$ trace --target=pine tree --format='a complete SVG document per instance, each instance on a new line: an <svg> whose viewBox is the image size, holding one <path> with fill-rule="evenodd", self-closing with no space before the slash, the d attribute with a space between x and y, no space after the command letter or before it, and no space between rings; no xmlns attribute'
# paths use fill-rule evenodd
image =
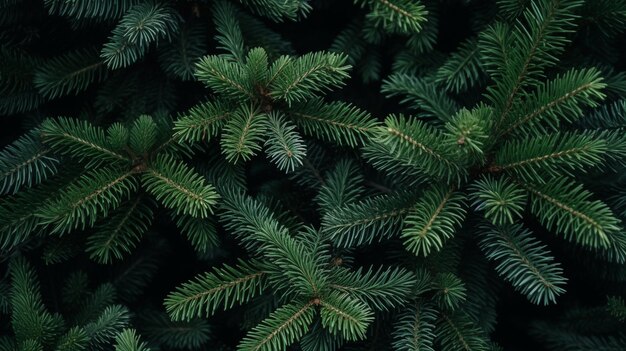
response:
<svg viewBox="0 0 626 351"><path fill-rule="evenodd" d="M494 1L364 0L349 2L290 0L207 1L97 0L0 0L0 114L5 120L0 157L0 350L268 350L499 350L503 349L620 350L625 348L626 183L622 174L626 166L626 90L621 41L626 29L626 0L498 0Z"/></svg>

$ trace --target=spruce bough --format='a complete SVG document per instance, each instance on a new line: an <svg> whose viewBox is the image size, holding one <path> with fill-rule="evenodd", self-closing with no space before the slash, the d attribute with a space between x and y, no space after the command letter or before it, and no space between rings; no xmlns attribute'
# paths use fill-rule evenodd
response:
<svg viewBox="0 0 626 351"><path fill-rule="evenodd" d="M626 0L541 0L450 3L426 0L355 1L335 5L303 0L207 1L45 1L40 4L13 0L0 2L0 113L13 127L2 129L0 160L0 351L7 350L253 350L498 350L518 347L554 350L626 348L624 289L626 255L624 169L626 165L626 75L619 70L624 51L618 42L626 29ZM320 32L315 25L319 18L337 19L337 30ZM559 304L549 321L526 307L536 304L540 310ZM452 42L442 28L458 21L459 40ZM454 16L462 8L465 23Z"/></svg>

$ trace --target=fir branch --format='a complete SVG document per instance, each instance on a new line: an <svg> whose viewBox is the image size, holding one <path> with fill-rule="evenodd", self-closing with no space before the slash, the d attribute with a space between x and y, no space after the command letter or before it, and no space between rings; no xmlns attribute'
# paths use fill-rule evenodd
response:
<svg viewBox="0 0 626 351"><path fill-rule="evenodd" d="M347 57L341 54L320 52L306 54L293 60L286 61L278 72L273 66L270 75L271 79L268 85L270 91L270 95L274 98L286 101L290 106L296 102L301 102L314 97L318 93L323 92L335 87L339 87L343 85L343 81L348 78L347 70L351 67L345 64Z"/></svg>
<svg viewBox="0 0 626 351"><path fill-rule="evenodd" d="M363 177L355 163L348 160L341 160L332 170L328 172L317 196L316 200L324 213L327 213L335 209L340 208L346 205L357 201L363 191Z"/></svg>
<svg viewBox="0 0 626 351"><path fill-rule="evenodd" d="M146 343L140 341L139 337L134 329L125 329L115 337L115 351L150 351L151 349L147 347Z"/></svg>
<svg viewBox="0 0 626 351"><path fill-rule="evenodd" d="M109 305L101 314L98 319L84 326L85 331L89 338L90 339L88 349L93 350L104 350L111 345L116 336L126 327L127 327L130 321L130 315L129 311L126 307L119 305Z"/></svg>
<svg viewBox="0 0 626 351"><path fill-rule="evenodd" d="M387 97L402 97L400 102L415 110L420 111L420 116L429 117L433 116L443 121L449 121L452 117L458 108L455 102L447 96L443 90L438 88L437 85L431 83L423 79L400 73L396 73L391 75L384 80L380 91Z"/></svg>
<svg viewBox="0 0 626 351"><path fill-rule="evenodd" d="M376 142L388 145L391 152L399 158L404 158L411 160L411 164L417 167L426 174L434 178L442 178L448 181L458 181L465 176L465 170L460 168L456 161L456 155L450 147L440 142L442 138L442 133L420 121L402 116L397 116L391 115L385 119L386 127L379 128Z"/></svg>
<svg viewBox="0 0 626 351"><path fill-rule="evenodd" d="M249 332L239 345L237 349L240 351L271 351L279 349L284 349L295 341L299 339L305 334L313 320L314 306L320 301L315 299L306 302L298 301L285 305L275 311L267 318Z"/></svg>
<svg viewBox="0 0 626 351"><path fill-rule="evenodd" d="M18 343L31 340L46 344L53 340L57 332L58 325L56 325L54 318L46 309L43 303L39 284L33 267L23 258L19 256L10 262L9 269L9 273L11 281L11 288L9 296L11 307L11 324L15 334L15 338Z"/></svg>
<svg viewBox="0 0 626 351"><path fill-rule="evenodd" d="M212 137L215 137L223 126L226 120L233 114L230 106L224 104L218 101L208 101L199 104L191 108L186 114L182 116L175 122L174 129L174 135L175 139L184 142L191 143L205 141L210 141Z"/></svg>
<svg viewBox="0 0 626 351"><path fill-rule="evenodd" d="M30 187L40 183L56 173L59 161L51 155L52 153L50 149L44 147L37 136L37 131L33 131L23 136L8 146L0 152L0 193L15 193L23 186Z"/></svg>
<svg viewBox="0 0 626 351"><path fill-rule="evenodd" d="M100 55L109 68L116 69L125 67L135 62L140 58L144 56L150 44L162 39L166 39L169 41L172 36L178 32L181 19L179 14L172 8L166 4L155 2L142 2L134 6L128 10L113 31L108 41L104 46Z"/></svg>
<svg viewBox="0 0 626 351"><path fill-rule="evenodd" d="M255 92L248 79L244 67L240 64L226 60L226 58L218 56L204 56L196 65L196 70L195 74L198 79L217 93L225 96L234 100L241 99L251 100L255 98Z"/></svg>
<svg viewBox="0 0 626 351"><path fill-rule="evenodd" d="M486 351L490 350L487 341L484 336L482 330L476 327L467 315L461 312L450 313L442 311L437 324L438 331L436 340L441 344L443 351Z"/></svg>
<svg viewBox="0 0 626 351"><path fill-rule="evenodd" d="M241 161L247 161L258 152L261 148L260 144L265 134L268 123L268 116L255 107L247 105L241 105L241 107L234 112L225 126L221 141L222 151L228 161L235 164Z"/></svg>
<svg viewBox="0 0 626 351"><path fill-rule="evenodd" d="M575 241L582 245L594 248L608 247L610 242L609 236L614 232L620 230L619 221L602 201L590 199L591 194L580 185L568 178L563 177L555 179L540 185L527 183L518 183L531 193L531 210L539 219L541 223L550 229L563 234L567 240Z"/></svg>
<svg viewBox="0 0 626 351"><path fill-rule="evenodd" d="M72 52L48 61L37 69L34 79L34 84L42 95L50 99L72 94L76 94L85 90L93 83L97 83L105 79L107 75L104 64L95 49L91 48L78 51Z"/></svg>
<svg viewBox="0 0 626 351"><path fill-rule="evenodd" d="M394 339L392 346L395 351L434 351L433 346L435 335L434 331L437 312L432 306L422 303L416 303L410 305L408 309L400 313L397 321L394 325L393 335Z"/></svg>
<svg viewBox="0 0 626 351"><path fill-rule="evenodd" d="M459 93L479 84L484 74L482 69L479 55L480 51L476 38L473 37L460 44L458 49L446 61L442 66L438 68L435 74L435 82L443 86L447 91L451 91L455 93Z"/></svg>
<svg viewBox="0 0 626 351"><path fill-rule="evenodd" d="M368 20L372 21L375 25L380 26L390 33L402 33L400 34L419 33L422 29L422 25L426 20L427 11L425 6L419 1L397 0L357 0L354 2L361 2L363 7L366 3L372 10L365 16Z"/></svg>
<svg viewBox="0 0 626 351"><path fill-rule="evenodd" d="M414 206L416 194L408 192L401 192L372 198L356 203L347 204L327 213L322 220L322 230L326 232L338 247L354 247L378 241L399 233L404 218Z"/></svg>
<svg viewBox="0 0 626 351"><path fill-rule="evenodd" d="M490 260L494 260L499 264L495 267L499 274L504 276L514 287L528 298L532 303L545 305L556 302L556 297L566 292L563 287L567 280L563 275L560 265L556 263L548 250L538 241L533 238L531 232L522 228L519 224L503 226L483 226L480 246Z"/></svg>
<svg viewBox="0 0 626 351"><path fill-rule="evenodd" d="M377 270L370 268L366 270L362 268L353 271L339 267L330 273L333 274L333 282L329 284L329 287L343 293L350 295L368 303L377 310L390 310L405 303L413 292L414 282L414 275L408 271L400 268L392 268L384 269L381 267Z"/></svg>
<svg viewBox="0 0 626 351"><path fill-rule="evenodd" d="M172 321L167 314L159 311L150 311L139 314L138 323L142 334L152 343L157 344L161 344L167 347L183 349L197 349L208 343L213 337L212 327L206 320L197 318L189 321Z"/></svg>
<svg viewBox="0 0 626 351"><path fill-rule="evenodd" d="M68 155L81 161L88 159L93 163L98 161L93 160L108 160L116 162L128 162L129 158L125 155L113 150L109 144L103 130L84 121L61 117L57 119L47 119L40 125L39 132L45 144L46 144L56 152L63 155Z"/></svg>
<svg viewBox="0 0 626 351"><path fill-rule="evenodd" d="M107 221L95 227L95 231L87 238L86 247L86 251L92 259L99 263L109 264L115 259L121 260L124 254L130 253L132 249L136 247L141 237L151 225L154 215L151 206L145 203L144 196L140 195L133 200L117 209Z"/></svg>
<svg viewBox="0 0 626 351"><path fill-rule="evenodd" d="M360 301L349 297L347 295L336 293L331 294L319 299L321 322L323 326L329 330L331 334L340 335L344 340L353 341L363 339L368 325L373 321L373 312L367 305Z"/></svg>
<svg viewBox="0 0 626 351"><path fill-rule="evenodd" d="M61 191L57 198L47 202L36 214L40 219L42 224L52 225L52 231L62 234L77 228L82 229L93 226L97 219L107 216L110 211L115 209L137 189L137 184L132 171L102 168L87 173Z"/></svg>
<svg viewBox="0 0 626 351"><path fill-rule="evenodd" d="M464 196L452 189L445 189L435 186L423 193L421 199L416 203L415 207L405 219L405 227L402 232L401 237L407 250L417 255L422 255L427 256L433 251L438 251L443 247L444 241L452 237L457 229L461 224L465 216L465 201Z"/></svg>
<svg viewBox="0 0 626 351"><path fill-rule="evenodd" d="M521 217L527 201L525 190L506 178L495 179L486 175L470 186L471 194L473 201L472 205L478 210L483 210L486 219L495 225L511 224Z"/></svg>
<svg viewBox="0 0 626 351"><path fill-rule="evenodd" d="M70 329L63 335L59 339L56 345L56 351L81 351L86 349L89 341L88 337L85 331L82 327L75 326Z"/></svg>
<svg viewBox="0 0 626 351"><path fill-rule="evenodd" d="M488 166L490 170L508 172L525 180L534 181L548 177L554 177L560 175L572 175L574 171L582 171L600 164L606 151L606 142L594 133L583 132L581 133L555 133L550 135L505 142L495 155L495 165Z"/></svg>
<svg viewBox="0 0 626 351"><path fill-rule="evenodd" d="M117 0L114 2L96 1L88 0L77 0L69 3L64 0L44 0L45 5L48 9L49 13L73 18L77 20L86 19L103 20L120 18L129 8L141 0Z"/></svg>
<svg viewBox="0 0 626 351"><path fill-rule="evenodd" d="M232 192L224 195L224 201L222 208L225 212L222 218L226 223L226 228L233 231L243 243L247 247L262 255L274 265L281 268L276 274L283 276L289 283L289 289L296 289L301 293L305 292L311 296L319 294L327 284L327 277L325 273L326 263L320 260L320 255L311 251L311 247L302 243L289 235L288 231L275 217L270 214L269 209L259 202L237 192Z"/></svg>
<svg viewBox="0 0 626 351"><path fill-rule="evenodd" d="M440 309L445 310L455 310L463 303L464 303L467 297L467 290L463 281L453 273L439 273L434 278L432 282L432 288L434 289L435 293L432 300L437 304Z"/></svg>
<svg viewBox="0 0 626 351"><path fill-rule="evenodd" d="M512 50L508 67L502 77L497 78L496 85L488 90L488 98L495 102L497 116L496 125L496 130L500 130L500 126L508 119L517 98L524 87L534 82L542 76L542 69L556 64L556 54L562 52L565 45L568 41L564 36L565 33L571 32L574 26L573 22L576 17L573 13L576 8L581 6L582 1L576 0L561 1L541 0L524 10L524 17L526 21L526 27L520 21L513 32L514 41L517 45Z"/></svg>
<svg viewBox="0 0 626 351"><path fill-rule="evenodd" d="M199 218L204 218L213 212L213 207L217 202L219 196L212 185L206 183L202 177L191 168L167 155L160 155L148 167L147 171L143 174L142 182L146 189L151 194L166 207L172 209L178 214L190 215Z"/></svg>
<svg viewBox="0 0 626 351"><path fill-rule="evenodd" d="M233 307L235 303L244 303L261 293L265 285L264 281L266 272L259 268L259 263L254 261L250 262L240 261L236 267L225 265L221 268L215 269L215 273L205 273L184 284L168 295L164 303L168 313L173 320L190 320L195 317L212 315L218 307L229 308Z"/></svg>
<svg viewBox="0 0 626 351"><path fill-rule="evenodd" d="M220 45L218 48L226 51L227 52L224 56L235 62L243 63L245 54L244 49L244 41L243 37L237 16L238 11L232 3L224 1L216 1L213 5L212 9L213 19L217 33L214 37Z"/></svg>
<svg viewBox="0 0 626 351"><path fill-rule="evenodd" d="M271 160L276 164L279 169L289 172L295 170L298 166L302 165L304 157L306 157L306 150L303 139L295 130L295 126L285 120L284 116L276 114L270 114L268 117L268 131L271 133L265 143L267 153Z"/></svg>
<svg viewBox="0 0 626 351"><path fill-rule="evenodd" d="M374 129L378 124L368 113L350 104L342 102L325 103L322 99L311 99L303 104L294 105L286 112L303 131L305 134L342 145L347 145L353 147L365 143L373 133Z"/></svg>
<svg viewBox="0 0 626 351"><path fill-rule="evenodd" d="M218 248L220 241L217 233L217 229L212 219L208 218L196 218L189 216L175 216L174 217L176 224L179 229L187 238L196 251L196 252L201 254L209 252L212 249Z"/></svg>
<svg viewBox="0 0 626 351"><path fill-rule="evenodd" d="M583 115L582 107L594 107L606 96L601 92L606 86L602 81L599 70L593 69L584 69L582 70L571 70L562 75L558 76L552 80L538 85L535 91L525 96L523 105L511 107L511 118L503 121L505 129L501 132L501 136L514 132L526 132L534 130L557 130L562 122L572 122L579 118Z"/></svg>
<svg viewBox="0 0 626 351"><path fill-rule="evenodd" d="M159 62L163 70L171 76L179 78L186 81L194 80L194 75L196 64L207 52L205 26L198 22L184 24L177 36L174 37L171 43L159 48Z"/></svg>

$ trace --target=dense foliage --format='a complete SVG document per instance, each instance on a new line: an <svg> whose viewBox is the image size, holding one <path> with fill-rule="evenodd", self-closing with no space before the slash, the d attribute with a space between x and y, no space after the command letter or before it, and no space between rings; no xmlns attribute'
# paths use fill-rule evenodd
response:
<svg viewBox="0 0 626 351"><path fill-rule="evenodd" d="M217 0L0 0L0 113L2 117L0 167L0 351L87 350L304 350L626 350L626 115L625 0Z"/></svg>

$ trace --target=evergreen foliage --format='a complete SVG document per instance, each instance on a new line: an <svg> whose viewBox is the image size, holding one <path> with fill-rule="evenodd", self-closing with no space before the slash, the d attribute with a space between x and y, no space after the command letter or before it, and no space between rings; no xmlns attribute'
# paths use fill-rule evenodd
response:
<svg viewBox="0 0 626 351"><path fill-rule="evenodd" d="M95 350L138 351L175 350L306 351L365 350L626 350L626 229L626 75L623 71L626 0L497 0L493 1L359 0L348 2L293 0L113 0L0 0L0 141L0 350Z"/></svg>

